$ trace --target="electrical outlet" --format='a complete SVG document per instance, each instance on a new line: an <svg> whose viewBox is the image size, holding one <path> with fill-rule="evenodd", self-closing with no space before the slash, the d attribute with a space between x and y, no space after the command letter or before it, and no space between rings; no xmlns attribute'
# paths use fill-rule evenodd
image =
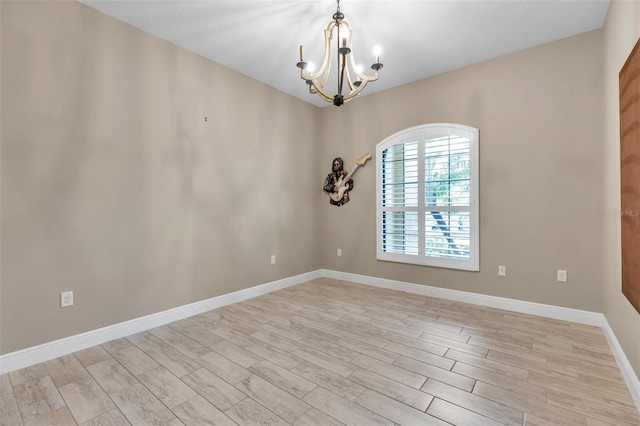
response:
<svg viewBox="0 0 640 426"><path fill-rule="evenodd" d="M73 305L73 291L69 291L65 292L60 293L60 306L63 307L68 307Z"/></svg>
<svg viewBox="0 0 640 426"><path fill-rule="evenodd" d="M337 255L338 257L342 256L342 251L339 247L337 250Z"/></svg>
<svg viewBox="0 0 640 426"><path fill-rule="evenodd" d="M557 270L557 281L562 282L567 282L568 278L568 275L566 270Z"/></svg>
<svg viewBox="0 0 640 426"><path fill-rule="evenodd" d="M272 255L271 258L271 264L275 264L276 262L276 255Z"/></svg>
<svg viewBox="0 0 640 426"><path fill-rule="evenodd" d="M500 265L498 267L498 275L501 276L506 276L506 266Z"/></svg>

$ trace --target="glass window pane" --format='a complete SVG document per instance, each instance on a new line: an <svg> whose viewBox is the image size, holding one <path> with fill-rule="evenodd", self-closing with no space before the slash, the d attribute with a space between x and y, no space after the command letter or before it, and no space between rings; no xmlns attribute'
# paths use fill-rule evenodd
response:
<svg viewBox="0 0 640 426"><path fill-rule="evenodd" d="M425 140L425 206L468 206L470 202L470 139L464 138L453 135L443 137L433 138Z"/></svg>
<svg viewBox="0 0 640 426"><path fill-rule="evenodd" d="M417 255L419 251L418 248L418 212L382 212L382 246L384 252L391 253Z"/></svg>
<svg viewBox="0 0 640 426"><path fill-rule="evenodd" d="M473 271L479 270L478 216L477 189L478 166L477 145L479 138L479 130L462 124L434 123L405 129L389 137L376 146L378 162L376 169L377 185L377 259Z"/></svg>
<svg viewBox="0 0 640 426"><path fill-rule="evenodd" d="M418 165L417 142L405 142L407 143L397 144L392 146L383 151L382 164L382 205L398 207L418 205Z"/></svg>
<svg viewBox="0 0 640 426"><path fill-rule="evenodd" d="M450 212L432 211L425 213L425 255L445 258L464 259L469 259L470 255L470 219L469 212Z"/></svg>

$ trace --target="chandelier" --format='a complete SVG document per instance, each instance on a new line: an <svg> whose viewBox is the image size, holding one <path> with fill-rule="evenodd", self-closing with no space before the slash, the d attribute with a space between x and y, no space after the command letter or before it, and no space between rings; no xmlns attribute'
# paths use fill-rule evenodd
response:
<svg viewBox="0 0 640 426"><path fill-rule="evenodd" d="M351 52L351 29L340 10L340 0L337 0L337 10L324 31L325 45L324 59L320 68L315 73L310 64L304 61L304 53L302 44L300 48L300 61L296 65L300 69L301 77L309 86L309 93L317 94L324 100L332 103L336 106L340 106L357 96L369 82L377 80L379 75L378 71L383 67L379 57L379 50L375 53L375 62L370 66L373 71L373 75L362 74L361 69L355 62L354 56ZM337 94L333 96L329 95L325 89L331 70L332 55L331 51L334 41L337 48ZM345 92L345 82L348 88L348 93ZM352 78L352 72L355 77L355 82Z"/></svg>

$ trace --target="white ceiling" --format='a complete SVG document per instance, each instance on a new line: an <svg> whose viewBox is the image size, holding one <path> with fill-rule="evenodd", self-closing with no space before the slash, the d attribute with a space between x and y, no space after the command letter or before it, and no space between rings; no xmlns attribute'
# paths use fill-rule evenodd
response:
<svg viewBox="0 0 640 426"><path fill-rule="evenodd" d="M439 0L421 1L393 0L383 1L341 0L340 7L352 29L353 52L367 71L373 60L372 50L376 44L382 47L381 61L384 65L378 81L369 84L360 97L475 63L602 27L610 0ZM331 105L309 93L296 65L299 58L299 45L305 46L305 60L319 64L324 47L323 31L336 9L336 0L268 0L150 1L80 0L91 7L264 83L318 106Z"/></svg>

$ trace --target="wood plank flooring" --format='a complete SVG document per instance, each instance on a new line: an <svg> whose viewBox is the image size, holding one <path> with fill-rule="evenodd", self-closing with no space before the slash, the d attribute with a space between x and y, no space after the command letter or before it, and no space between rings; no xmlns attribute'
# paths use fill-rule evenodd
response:
<svg viewBox="0 0 640 426"><path fill-rule="evenodd" d="M0 376L0 425L293 425L533 425L639 426L640 417L604 336L599 328L333 280L319 279L196 316Z"/></svg>

